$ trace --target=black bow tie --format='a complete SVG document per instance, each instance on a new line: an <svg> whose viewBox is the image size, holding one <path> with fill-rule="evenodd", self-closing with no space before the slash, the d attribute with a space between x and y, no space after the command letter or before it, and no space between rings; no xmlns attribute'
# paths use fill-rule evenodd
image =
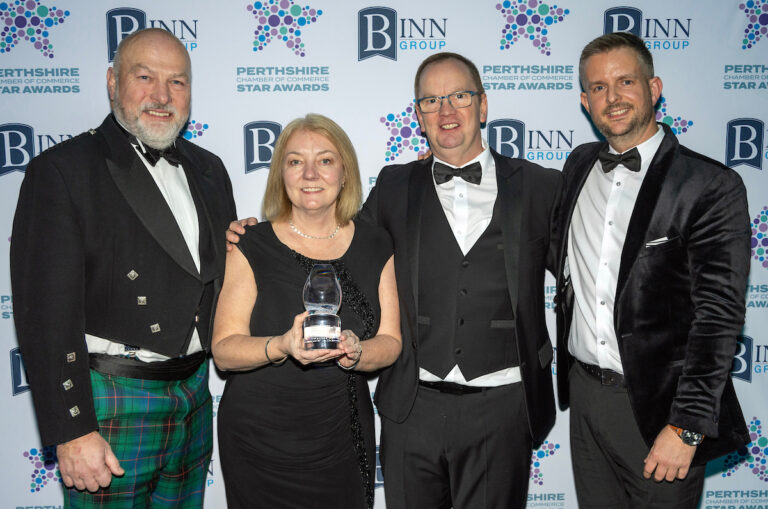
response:
<svg viewBox="0 0 768 509"><path fill-rule="evenodd" d="M636 147L622 154L613 154L609 152L607 148L603 149L598 155L600 161L604 172L607 173L613 170L617 165L621 164L631 171L636 172L640 172L641 158L639 152Z"/></svg>
<svg viewBox="0 0 768 509"><path fill-rule="evenodd" d="M175 143L163 149L156 149L143 143L139 143L137 139L133 137L130 142L139 149L139 151L149 164L154 167L161 158L164 158L170 164L174 166L178 166L181 164L180 155Z"/></svg>
<svg viewBox="0 0 768 509"><path fill-rule="evenodd" d="M478 185L480 184L482 175L482 168L480 162L476 162L461 168L454 168L439 162L435 162L433 168L434 180L439 185L449 181L454 177L459 177L470 183Z"/></svg>

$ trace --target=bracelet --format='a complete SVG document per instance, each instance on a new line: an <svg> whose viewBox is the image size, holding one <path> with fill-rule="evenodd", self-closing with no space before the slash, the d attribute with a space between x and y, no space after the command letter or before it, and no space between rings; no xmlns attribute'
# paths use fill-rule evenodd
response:
<svg viewBox="0 0 768 509"><path fill-rule="evenodd" d="M347 367L347 366L342 365L338 359L337 360L336 362L338 366L342 369L346 371L352 371L359 363L362 356L362 344L359 344L359 349L358 351L359 355L357 360L351 365Z"/></svg>
<svg viewBox="0 0 768 509"><path fill-rule="evenodd" d="M287 360L288 356L289 355L287 355L280 360L281 361L276 362L271 359L268 353L268 349L269 343L277 336L270 336L265 343L265 349L264 347L265 356L270 365L276 366L280 366Z"/></svg>

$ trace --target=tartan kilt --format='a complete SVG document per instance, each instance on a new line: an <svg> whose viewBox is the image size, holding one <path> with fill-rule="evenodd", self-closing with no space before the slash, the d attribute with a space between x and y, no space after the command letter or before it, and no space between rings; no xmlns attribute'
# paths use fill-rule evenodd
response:
<svg viewBox="0 0 768 509"><path fill-rule="evenodd" d="M113 476L111 485L94 493L65 488L65 507L95 507L128 508L165 507L183 508L202 507L206 478L212 451L212 405L208 385L208 359L187 379L176 381L147 380L115 376L91 370L92 391L100 433L109 444L126 472L121 478Z"/></svg>

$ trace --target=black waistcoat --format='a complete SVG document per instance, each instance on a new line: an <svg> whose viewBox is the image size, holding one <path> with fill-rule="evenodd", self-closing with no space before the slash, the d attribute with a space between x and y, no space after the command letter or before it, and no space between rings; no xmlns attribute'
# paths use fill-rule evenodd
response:
<svg viewBox="0 0 768 509"><path fill-rule="evenodd" d="M502 234L496 205L490 224L465 256L457 243L433 186L429 185L425 195L420 226L419 293L419 365L443 379L457 363L467 381L482 375L519 365L514 326L514 315L509 297L505 270Z"/></svg>

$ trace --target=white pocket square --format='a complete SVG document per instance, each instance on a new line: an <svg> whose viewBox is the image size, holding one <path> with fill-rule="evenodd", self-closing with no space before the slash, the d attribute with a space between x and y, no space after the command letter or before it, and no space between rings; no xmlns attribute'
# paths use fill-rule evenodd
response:
<svg viewBox="0 0 768 509"><path fill-rule="evenodd" d="M646 247L650 247L655 246L662 244L663 244L669 241L668 237L665 236L648 242L646 243Z"/></svg>

